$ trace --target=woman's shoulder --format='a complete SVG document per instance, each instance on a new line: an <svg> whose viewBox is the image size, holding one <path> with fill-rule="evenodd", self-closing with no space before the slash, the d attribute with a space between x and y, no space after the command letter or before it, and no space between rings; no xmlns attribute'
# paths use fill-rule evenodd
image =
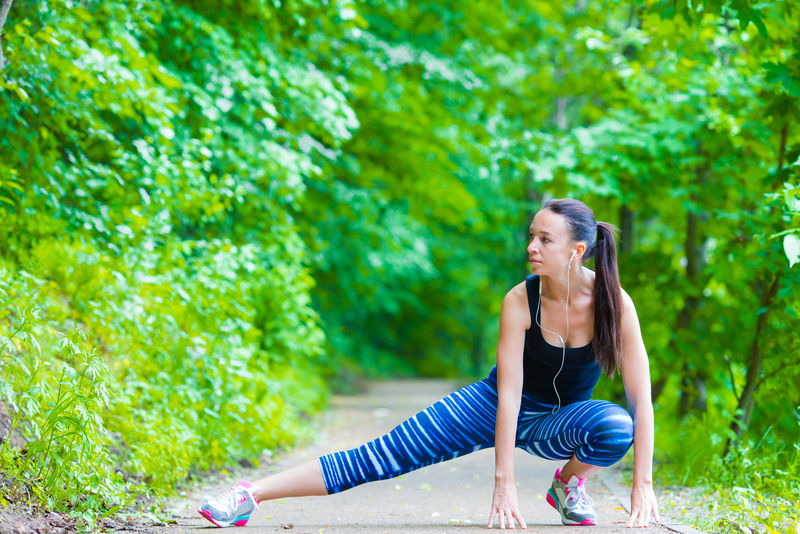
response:
<svg viewBox="0 0 800 534"><path fill-rule="evenodd" d="M509 305L514 304L525 304L527 307L527 279L526 279L513 286L506 294L503 301L504 305L508 303Z"/></svg>
<svg viewBox="0 0 800 534"><path fill-rule="evenodd" d="M526 330L530 327L530 317L526 284L526 279L511 288L506 294L502 302L501 321L503 316L508 318L520 327Z"/></svg>
<svg viewBox="0 0 800 534"><path fill-rule="evenodd" d="M636 313L635 306L633 301L630 295L620 286L620 301L622 306L622 311L623 317L627 311L635 315Z"/></svg>
<svg viewBox="0 0 800 534"><path fill-rule="evenodd" d="M507 296L512 295L518 298L523 298L527 304L527 291L529 287L537 288L539 283L539 275L535 274L528 274L525 278L514 286L508 291Z"/></svg>

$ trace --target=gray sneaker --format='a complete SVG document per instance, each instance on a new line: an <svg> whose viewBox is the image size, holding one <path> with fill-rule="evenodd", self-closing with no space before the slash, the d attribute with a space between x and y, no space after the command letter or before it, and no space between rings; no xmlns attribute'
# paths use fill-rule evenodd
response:
<svg viewBox="0 0 800 534"><path fill-rule="evenodd" d="M240 481L218 497L209 500L198 509L199 513L208 520L219 527L238 526L245 526L251 514L259 508L252 492L254 485L246 481Z"/></svg>
<svg viewBox="0 0 800 534"><path fill-rule="evenodd" d="M584 487L585 479L581 479L574 475L565 483L560 477L561 469L557 469L554 479L546 497L548 503L560 512L563 525L596 525L596 516L591 498L587 495Z"/></svg>

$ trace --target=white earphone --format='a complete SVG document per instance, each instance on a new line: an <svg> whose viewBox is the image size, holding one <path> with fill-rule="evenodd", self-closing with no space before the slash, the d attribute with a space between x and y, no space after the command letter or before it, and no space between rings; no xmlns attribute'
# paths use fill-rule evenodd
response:
<svg viewBox="0 0 800 534"><path fill-rule="evenodd" d="M552 413L554 413L561 408L561 399L556 386L556 380L563 368L565 363L565 357L566 351L565 338L563 338L557 333L543 327L539 322L540 306L542 290L542 283L540 277L539 282L539 298L537 302L537 308L535 318L537 325L542 329L558 337L562 345L562 359L560 367L556 374L554 376L552 384L558 400L557 406L553 409ZM571 268L571 263L578 250L574 250L568 264L567 287L567 296L565 308L567 329L566 338L569 336L569 318L568 314L569 298L569 272Z"/></svg>

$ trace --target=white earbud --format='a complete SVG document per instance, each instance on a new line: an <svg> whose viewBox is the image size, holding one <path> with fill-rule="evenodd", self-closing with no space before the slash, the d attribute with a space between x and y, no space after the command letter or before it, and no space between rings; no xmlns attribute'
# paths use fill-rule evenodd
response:
<svg viewBox="0 0 800 534"><path fill-rule="evenodd" d="M568 269L571 269L571 264L572 260L575 256L577 252L578 251L573 251L573 253L569 261L568 265Z"/></svg>

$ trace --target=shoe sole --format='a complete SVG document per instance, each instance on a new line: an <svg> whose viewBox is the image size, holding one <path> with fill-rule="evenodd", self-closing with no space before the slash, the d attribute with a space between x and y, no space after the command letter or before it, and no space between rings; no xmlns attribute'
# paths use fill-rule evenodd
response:
<svg viewBox="0 0 800 534"><path fill-rule="evenodd" d="M572 526L596 526L596 522L589 518L586 519L581 522L573 522L566 518L561 511L557 497L551 487L548 491L546 498L547 502L555 509L561 514L562 524Z"/></svg>
<svg viewBox="0 0 800 534"><path fill-rule="evenodd" d="M214 520L209 510L198 510L198 513L215 525L219 527L223 528L231 526L238 526L240 527L245 526L250 517L249 515L236 517L236 520L228 524L221 524Z"/></svg>

